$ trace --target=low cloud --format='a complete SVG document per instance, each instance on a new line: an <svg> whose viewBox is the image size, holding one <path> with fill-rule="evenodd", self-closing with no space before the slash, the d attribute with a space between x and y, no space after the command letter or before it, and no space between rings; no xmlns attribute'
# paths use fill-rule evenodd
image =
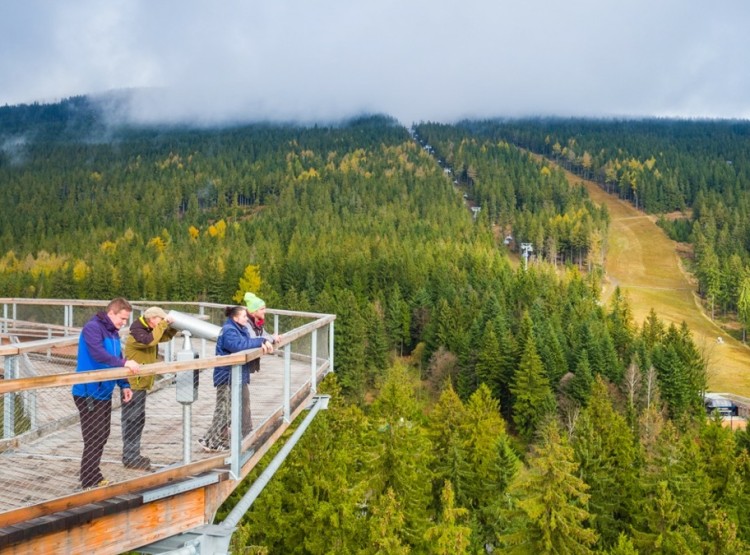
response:
<svg viewBox="0 0 750 555"><path fill-rule="evenodd" d="M0 23L0 46L5 54L0 61L0 104L55 100L69 96L123 89L137 91L119 116L142 122L179 122L220 123L240 120L331 121L362 113L386 113L406 124L417 121L452 121L465 117L544 115L579 116L656 116L750 118L750 70L742 58L750 45L744 24L750 19L750 4L734 0L711 6L695 0L609 4L591 0L569 3L546 0L525 2L386 0L299 2L170 2L73 0L61 3L33 0L8 6Z"/></svg>

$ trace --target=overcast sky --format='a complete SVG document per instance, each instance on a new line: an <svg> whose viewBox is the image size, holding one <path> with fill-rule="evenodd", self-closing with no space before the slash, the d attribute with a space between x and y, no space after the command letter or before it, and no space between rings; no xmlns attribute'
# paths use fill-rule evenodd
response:
<svg viewBox="0 0 750 555"><path fill-rule="evenodd" d="M650 116L750 118L750 0L306 0L200 0L7 0L0 7L0 105L55 101L69 96L129 88L151 90L130 105L130 116L142 120L235 120L275 119L312 121L338 119L364 112L390 114L405 124L421 121L452 121L466 117L543 115L578 116Z"/></svg>

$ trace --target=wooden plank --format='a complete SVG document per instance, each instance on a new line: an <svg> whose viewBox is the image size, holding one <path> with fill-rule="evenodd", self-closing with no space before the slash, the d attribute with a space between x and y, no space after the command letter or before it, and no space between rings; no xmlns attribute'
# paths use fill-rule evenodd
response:
<svg viewBox="0 0 750 555"><path fill-rule="evenodd" d="M35 555L56 553L77 554L115 555L205 524L204 515L204 506L206 495L205 489L197 489L177 496L160 500L119 513L106 515L83 523L76 527L43 535L38 535L23 542L1 548L0 553L16 555Z"/></svg>

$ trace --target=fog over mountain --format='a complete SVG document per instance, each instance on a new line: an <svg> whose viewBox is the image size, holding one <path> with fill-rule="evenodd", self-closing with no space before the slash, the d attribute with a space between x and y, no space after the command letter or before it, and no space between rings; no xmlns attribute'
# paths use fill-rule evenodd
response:
<svg viewBox="0 0 750 555"><path fill-rule="evenodd" d="M474 0L282 1L226 2L118 0L112 2L29 0L4 4L0 12L0 105L50 101L76 95L124 89L136 90L122 115L140 122L226 122L238 120L290 120L308 122L338 119L361 113L387 113L407 124L417 121L451 121L466 117L542 115L577 116L653 116L750 118L750 66L743 57L750 49L750 4L742 0L713 3L691 0L613 2L534 0L523 2Z"/></svg>

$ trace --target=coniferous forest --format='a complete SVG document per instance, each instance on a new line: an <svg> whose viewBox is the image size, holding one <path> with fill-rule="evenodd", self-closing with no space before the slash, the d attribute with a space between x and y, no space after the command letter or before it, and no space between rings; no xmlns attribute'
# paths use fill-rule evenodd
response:
<svg viewBox="0 0 750 555"><path fill-rule="evenodd" d="M230 302L243 283L252 282L270 307L336 313L336 371L324 386L332 398L246 516L235 537L238 552L327 554L588 553L740 554L750 552L750 434L722 427L720 418L705 417L706 362L686 326L665 325L654 311L644 322L633 321L627 298L617 293L606 305L599 298L609 214L591 202L583 186L570 186L558 165L572 168L650 213L683 210L684 218L664 220L665 231L695 247L695 272L706 300L744 320L743 283L750 290L750 239L747 122L530 120L419 124L410 130L386 116L368 116L334 125L306 126L259 124L220 128L120 126L108 124L95 105L82 96L53 105L0 107L0 285L3 296ZM518 254L521 241L534 245L535 260L526 266Z"/></svg>

